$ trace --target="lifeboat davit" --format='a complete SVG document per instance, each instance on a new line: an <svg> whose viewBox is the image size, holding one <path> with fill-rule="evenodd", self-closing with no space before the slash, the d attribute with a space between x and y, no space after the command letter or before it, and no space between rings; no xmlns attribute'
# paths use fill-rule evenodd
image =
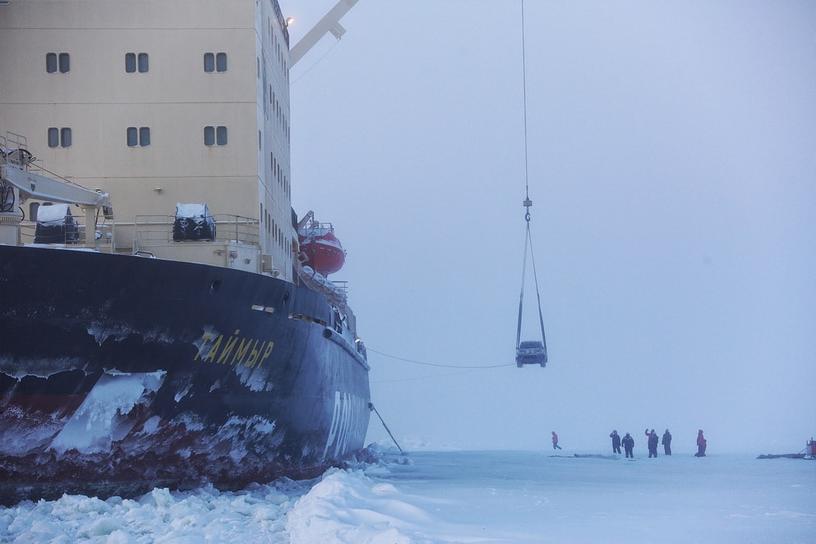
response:
<svg viewBox="0 0 816 544"><path fill-rule="evenodd" d="M298 233L301 251L305 258L303 264L309 266L324 276L339 271L344 265L346 253L337 237L335 236L333 226L326 223L311 223L300 229Z"/></svg>

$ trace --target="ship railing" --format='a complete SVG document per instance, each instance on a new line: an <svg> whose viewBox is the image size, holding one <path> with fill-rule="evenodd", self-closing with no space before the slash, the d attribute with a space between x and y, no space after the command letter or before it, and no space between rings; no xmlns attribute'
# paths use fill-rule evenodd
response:
<svg viewBox="0 0 816 544"><path fill-rule="evenodd" d="M333 224L328 222L320 222L313 220L302 227L303 234L309 233L310 231L327 232L333 232L334 230Z"/></svg>
<svg viewBox="0 0 816 544"><path fill-rule="evenodd" d="M27 137L13 132L8 131L0 137L0 164L7 163L11 164L26 170L33 159L27 148Z"/></svg>
<svg viewBox="0 0 816 544"><path fill-rule="evenodd" d="M72 228L64 229L59 238L55 238L53 233L49 233L47 241L37 241L36 236L37 221L24 220L20 225L20 241L23 245L40 244L52 245L56 247L85 247L85 224L74 216L74 223ZM99 251L112 253L116 251L115 242L115 225L111 223L98 223L96 226L95 245L92 249Z"/></svg>
<svg viewBox="0 0 816 544"><path fill-rule="evenodd" d="M176 243L196 243L199 241L190 241L176 242L173 238L173 228L176 216L158 215L138 215L135 219L134 228L134 251L149 247L168 245ZM214 240L202 240L225 243L234 242L252 245L259 245L259 236L258 219L230 214L215 214L211 216L215 223L216 229L216 235Z"/></svg>
<svg viewBox="0 0 816 544"><path fill-rule="evenodd" d="M5 134L0 134L0 147L8 149L27 149L28 145L26 136L21 135L7 130Z"/></svg>
<svg viewBox="0 0 816 544"><path fill-rule="evenodd" d="M29 150L26 136L9 131L7 131L4 135L0 135L0 163L10 163L24 170L55 179L59 180L65 183L81 187L83 187L71 179L62 176L46 168L43 161L34 156Z"/></svg>
<svg viewBox="0 0 816 544"><path fill-rule="evenodd" d="M348 297L349 291L349 282L345 280L330 280L331 283L337 291L341 292L344 296Z"/></svg>

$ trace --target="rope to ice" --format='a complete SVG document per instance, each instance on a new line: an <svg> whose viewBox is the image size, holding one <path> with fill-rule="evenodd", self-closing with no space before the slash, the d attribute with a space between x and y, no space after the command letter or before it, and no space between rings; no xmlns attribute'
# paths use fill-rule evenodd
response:
<svg viewBox="0 0 816 544"><path fill-rule="evenodd" d="M391 432L389 428L380 414L372 402L369 402L368 405L369 409L375 413L381 422L386 431L400 452L403 456L405 453L403 449L400 446Z"/></svg>
<svg viewBox="0 0 816 544"><path fill-rule="evenodd" d="M503 363L479 365L466 365L436 362L424 361L393 355L368 347L367 346L367 351L373 352L384 357L412 364L442 368L471 369L487 369L511 366L515 366L515 363Z"/></svg>

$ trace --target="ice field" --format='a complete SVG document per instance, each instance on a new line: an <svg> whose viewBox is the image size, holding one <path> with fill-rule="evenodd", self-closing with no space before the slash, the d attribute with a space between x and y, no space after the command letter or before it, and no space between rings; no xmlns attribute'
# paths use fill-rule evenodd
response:
<svg viewBox="0 0 816 544"><path fill-rule="evenodd" d="M0 510L0 542L195 543L199 542L366 543L370 544L479 542L534 543L662 542L693 543L816 543L816 462L801 460L756 460L749 456L715 455L699 460L688 454L648 459L641 455L634 461L617 459L550 457L548 452L423 452L410 454L407 460L387 454L379 464L344 470L333 469L312 482L280 481L234 493L206 489L177 493L157 489L135 500L113 498L105 501L82 496L66 496L56 501L21 504Z"/></svg>

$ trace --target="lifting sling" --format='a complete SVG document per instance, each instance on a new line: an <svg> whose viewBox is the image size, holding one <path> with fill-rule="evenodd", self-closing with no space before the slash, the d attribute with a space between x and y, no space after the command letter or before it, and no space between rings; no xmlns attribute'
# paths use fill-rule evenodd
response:
<svg viewBox="0 0 816 544"><path fill-rule="evenodd" d="M530 215L529 208L533 205L528 196L524 203L527 210L525 214L526 225L525 232L525 243L522 272L521 288L519 302L516 343L517 361L519 365L524 364L522 361L524 356L522 347L521 334L527 261L528 252L531 261L537 300L538 313L541 336L541 343L538 349L527 348L530 354L529 362L544 365L547 361L547 352L546 339L541 306L540 292L531 236L530 225ZM525 342L525 344L532 345L532 342Z"/></svg>

